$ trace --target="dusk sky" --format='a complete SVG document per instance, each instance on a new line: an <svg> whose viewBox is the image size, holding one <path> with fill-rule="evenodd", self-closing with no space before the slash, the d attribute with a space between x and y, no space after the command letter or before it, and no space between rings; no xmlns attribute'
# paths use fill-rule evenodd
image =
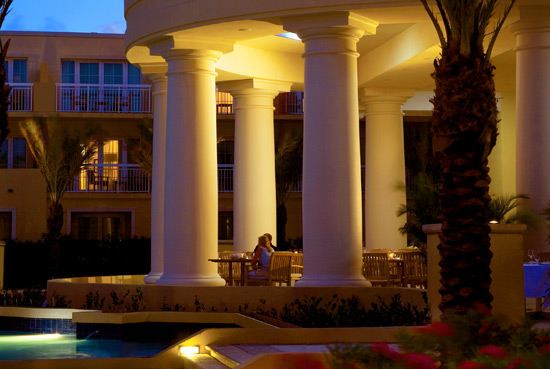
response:
<svg viewBox="0 0 550 369"><path fill-rule="evenodd" d="M6 18L1 29L8 31L42 31L65 32L87 32L110 33L124 33L126 28L124 16L124 0L119 0L14 0L11 6L11 11Z"/></svg>

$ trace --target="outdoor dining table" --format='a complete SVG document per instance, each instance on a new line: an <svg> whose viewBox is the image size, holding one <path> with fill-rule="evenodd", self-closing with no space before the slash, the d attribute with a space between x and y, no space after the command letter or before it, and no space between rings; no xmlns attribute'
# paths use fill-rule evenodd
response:
<svg viewBox="0 0 550 369"><path fill-rule="evenodd" d="M245 258L233 258L225 259L218 258L214 259L208 259L209 261L217 263L228 263L228 271L229 273L228 278L228 282L227 282L229 286L233 286L234 279L233 276L233 271L234 269L233 264L240 264L240 268L241 272L240 278L241 286L244 286L245 282L246 264L251 264L251 259Z"/></svg>
<svg viewBox="0 0 550 369"><path fill-rule="evenodd" d="M536 263L524 263L524 296L527 298L535 298L539 299L548 296L550 293L550 262ZM537 302L537 310L538 312L541 303Z"/></svg>
<svg viewBox="0 0 550 369"><path fill-rule="evenodd" d="M404 286L404 263L403 259L394 257L395 258L390 258L388 261L390 269L390 274L392 278L399 278L400 280L401 286Z"/></svg>

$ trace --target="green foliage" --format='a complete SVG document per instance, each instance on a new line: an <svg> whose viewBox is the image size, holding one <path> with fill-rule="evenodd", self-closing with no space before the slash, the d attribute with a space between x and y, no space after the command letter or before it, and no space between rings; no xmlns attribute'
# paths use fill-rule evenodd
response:
<svg viewBox="0 0 550 369"><path fill-rule="evenodd" d="M415 190L409 194L409 199L407 204L401 204L396 213L397 217L406 215L407 219L405 224L397 230L402 234L408 235L412 243L418 246L427 242L427 236L422 230L422 226L426 224L432 224L440 222L440 211L439 206L440 196L439 191L433 180L425 173L419 173L415 178ZM405 190L404 184L400 189Z"/></svg>
<svg viewBox="0 0 550 369"><path fill-rule="evenodd" d="M505 195L494 197L491 200L489 204L490 216L490 220L503 224L509 224L513 223L518 224L525 224L536 230L536 223L541 221L541 217L527 209L517 208L520 206L519 199L530 199L526 194L518 194L516 195ZM507 214L515 209L516 210L514 214L509 215Z"/></svg>
<svg viewBox="0 0 550 369"><path fill-rule="evenodd" d="M86 302L83 304L82 309L83 309L103 310L102 309L104 305L105 297L104 297L100 299L99 295L99 291L94 292L90 292L86 294Z"/></svg>
<svg viewBox="0 0 550 369"><path fill-rule="evenodd" d="M0 291L0 306L9 306L32 307L42 307L46 300L46 290L39 288L27 288L22 291L18 290L6 290Z"/></svg>
<svg viewBox="0 0 550 369"><path fill-rule="evenodd" d="M550 357L550 331L541 332L531 329L530 325L504 325L496 318L473 310L465 314L447 314L445 321L432 323L431 325L401 332L398 336L398 344L393 347L384 343L375 343L371 345L361 345L339 346L330 348L331 353L330 362L332 368L372 367L391 369L419 368L462 369L496 369L547 368Z"/></svg>
<svg viewBox="0 0 550 369"><path fill-rule="evenodd" d="M141 165L142 170L152 176L153 160L153 120L149 119L145 119L142 124L138 124L138 128L140 132L140 138L128 138L128 153L131 158L129 162L135 162Z"/></svg>
<svg viewBox="0 0 550 369"><path fill-rule="evenodd" d="M144 311L146 310L146 306L143 302L144 297L142 288L138 287L135 294L130 294L130 290L128 290L123 294L119 297L115 291L111 291L110 295L112 302L108 307L110 310L114 310L116 312L133 312ZM126 300L129 296L129 301Z"/></svg>
<svg viewBox="0 0 550 369"><path fill-rule="evenodd" d="M426 324L430 319L428 306L421 310L409 303L403 303L399 294L394 295L390 303L384 301L378 295L379 303L371 303L371 309L367 310L360 302L356 296L340 300L335 293L330 300L326 301L321 297L306 297L302 300L297 299L291 303L284 306L280 316L283 321L303 327L312 328L375 326L406 326Z"/></svg>
<svg viewBox="0 0 550 369"><path fill-rule="evenodd" d="M51 301L48 301L47 306L47 307L56 308L69 308L71 305L72 301L68 300L67 296L63 295L58 295L56 291L53 291Z"/></svg>

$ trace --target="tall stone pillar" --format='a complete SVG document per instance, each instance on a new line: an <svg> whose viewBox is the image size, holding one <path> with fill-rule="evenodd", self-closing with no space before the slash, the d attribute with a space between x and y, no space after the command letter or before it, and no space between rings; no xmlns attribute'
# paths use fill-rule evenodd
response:
<svg viewBox="0 0 550 369"><path fill-rule="evenodd" d="M361 174L358 106L357 57L356 44L366 31L374 32L377 23L347 12L338 12L288 18L284 23L284 29L298 33L305 46L304 107L303 215L304 273L297 286L369 286L361 273L362 252L361 237Z"/></svg>
<svg viewBox="0 0 550 369"><path fill-rule="evenodd" d="M234 100L235 124L235 142L233 188L233 202L234 246L235 250L251 250L257 243L257 237L267 232L273 234L273 242L276 246L276 197L274 131L273 120L273 99L281 91L286 92L290 90L290 83L258 79L251 79L238 81L218 83L218 89L232 93Z"/></svg>
<svg viewBox="0 0 550 369"><path fill-rule="evenodd" d="M166 65L141 65L142 73L148 75L153 84L154 109L153 114L154 125L153 128L153 164L152 183L151 206L151 270L144 280L146 284L154 284L159 279L163 272L164 268L164 207L165 163L166 122L167 88Z"/></svg>
<svg viewBox="0 0 550 369"><path fill-rule="evenodd" d="M519 6L520 14L520 21L510 26L516 37L516 95L517 129L516 143L517 147L516 168L516 185L517 193L527 194L530 198L527 206L538 215L550 202L550 145L550 108L547 100L550 95L550 26L550 6ZM541 249L546 247L548 233L546 227L541 226L538 231L528 230L525 237L525 248Z"/></svg>
<svg viewBox="0 0 550 369"><path fill-rule="evenodd" d="M215 63L223 53L214 49L188 48L187 43L176 39L169 39L151 47L152 54L161 54L168 64L167 80L167 116L165 162L164 223L164 272L156 284L171 285L202 286L217 286L226 284L217 273L217 266L207 259L217 257L218 241L217 229L218 215L215 86Z"/></svg>
<svg viewBox="0 0 550 369"><path fill-rule="evenodd" d="M384 248L395 250L407 247L406 238L397 231L406 221L405 217L397 217L396 212L399 206L406 203L406 192L397 188L401 184L405 184L405 164L402 107L406 100L414 95L414 91L387 91L364 89L361 93L360 99L365 108L366 125L365 130L365 243L366 249L375 249Z"/></svg>

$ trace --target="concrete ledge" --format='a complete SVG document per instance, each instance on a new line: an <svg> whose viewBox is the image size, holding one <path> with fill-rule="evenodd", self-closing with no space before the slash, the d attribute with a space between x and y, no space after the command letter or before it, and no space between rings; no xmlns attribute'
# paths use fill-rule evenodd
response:
<svg viewBox="0 0 550 369"><path fill-rule="evenodd" d="M40 319L72 319L74 313L83 312L83 310L73 309L45 308L36 308L14 307L0 307L0 316L7 317L31 318ZM98 312L95 310L88 310L88 312Z"/></svg>

